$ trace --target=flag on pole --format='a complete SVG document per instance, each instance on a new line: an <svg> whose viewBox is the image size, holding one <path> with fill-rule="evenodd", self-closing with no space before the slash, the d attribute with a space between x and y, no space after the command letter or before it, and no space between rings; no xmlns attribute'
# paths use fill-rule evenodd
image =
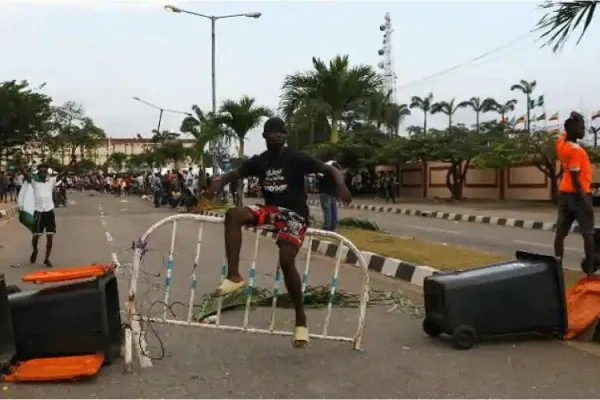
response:
<svg viewBox="0 0 600 400"><path fill-rule="evenodd" d="M592 114L591 119L594 120L598 118L600 118L600 110Z"/></svg>
<svg viewBox="0 0 600 400"><path fill-rule="evenodd" d="M522 116L520 116L516 121L517 124L521 123L525 123L526 119L524 115Z"/></svg>
<svg viewBox="0 0 600 400"><path fill-rule="evenodd" d="M546 115L547 114L543 113L541 115L537 117L537 121L542 121L546 120Z"/></svg>
<svg viewBox="0 0 600 400"><path fill-rule="evenodd" d="M510 125L515 125L517 122L516 117L514 116L512 117L511 118L509 122Z"/></svg>
<svg viewBox="0 0 600 400"><path fill-rule="evenodd" d="M537 100L537 107L543 107L544 105L544 96L542 95L540 95Z"/></svg>
<svg viewBox="0 0 600 400"><path fill-rule="evenodd" d="M559 120L559 113L557 112L555 113L553 113L548 120L549 121L555 121Z"/></svg>
<svg viewBox="0 0 600 400"><path fill-rule="evenodd" d="M530 107L528 108L533 109L536 107L536 103L535 99L530 99L529 102Z"/></svg>

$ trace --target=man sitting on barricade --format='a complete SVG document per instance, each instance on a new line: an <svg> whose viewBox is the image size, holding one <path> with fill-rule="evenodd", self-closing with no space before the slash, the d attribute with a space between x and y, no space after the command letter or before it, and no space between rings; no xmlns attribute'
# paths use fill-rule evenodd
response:
<svg viewBox="0 0 600 400"><path fill-rule="evenodd" d="M303 347L308 344L309 336L302 298L301 280L295 266L295 259L304 239L309 219L309 211L305 186L305 175L313 173L323 173L331 176L336 184L338 195L345 204L351 203L351 194L344 182L344 178L341 172L307 155L295 151L285 146L287 130L282 119L275 117L268 119L264 125L263 135L268 150L245 161L239 168L219 177L214 178L205 195L211 198L226 185L242 178L253 176L259 178L265 204L229 209L225 217L225 242L228 271L227 277L216 290L215 295L223 296L237 291L247 286L239 272L239 255L242 243L242 226L273 225L278 233L276 242L279 248L279 264L283 273L286 287L295 307L295 329L292 343L294 347Z"/></svg>

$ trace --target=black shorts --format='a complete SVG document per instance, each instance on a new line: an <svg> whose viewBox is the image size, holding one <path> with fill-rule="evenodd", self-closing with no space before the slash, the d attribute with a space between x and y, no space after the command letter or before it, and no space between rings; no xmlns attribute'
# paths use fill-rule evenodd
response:
<svg viewBox="0 0 600 400"><path fill-rule="evenodd" d="M589 200L589 204L592 204L591 194L586 194L590 197L584 200L577 193L561 192L559 196L557 226L556 231L567 235L574 221L577 221L580 233L593 233L595 225L594 218L594 212L584 203Z"/></svg>
<svg viewBox="0 0 600 400"><path fill-rule="evenodd" d="M56 222L54 209L50 211L42 212L34 212L34 235L40 235L45 234L50 235L56 233Z"/></svg>

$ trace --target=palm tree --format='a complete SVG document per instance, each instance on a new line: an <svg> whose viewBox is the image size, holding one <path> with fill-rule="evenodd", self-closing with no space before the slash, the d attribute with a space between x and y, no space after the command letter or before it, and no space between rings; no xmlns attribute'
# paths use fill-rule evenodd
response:
<svg viewBox="0 0 600 400"><path fill-rule="evenodd" d="M247 134L251 129L256 128L264 117L269 117L273 114L268 108L255 105L255 98L244 96L239 101L229 100L225 100L220 107L221 114L218 118L232 133L236 135L239 141L238 156L240 160L244 160L244 141ZM241 207L243 204L242 191L243 193L243 183L241 179L238 183L238 187L236 199L237 206Z"/></svg>
<svg viewBox="0 0 600 400"><path fill-rule="evenodd" d="M506 117L506 114L515 110L515 107L518 102L516 99L510 99L504 103L500 103L496 102L493 106L493 110L499 114L501 118L501 121L505 121Z"/></svg>
<svg viewBox="0 0 600 400"><path fill-rule="evenodd" d="M225 100L220 107L220 116L217 118L228 128L236 135L239 141L238 158L244 159L244 142L246 134L252 129L256 128L264 117L269 117L273 114L268 108L260 106L255 106L255 98L244 96L239 101L229 100Z"/></svg>
<svg viewBox="0 0 600 400"><path fill-rule="evenodd" d="M431 114L442 113L448 116L449 124L449 128L452 127L452 119L454 115L458 109L466 107L466 103L462 102L457 104L455 98L454 98L447 102L445 101L434 103L431 108Z"/></svg>
<svg viewBox="0 0 600 400"><path fill-rule="evenodd" d="M535 80L529 82L525 80L521 79L519 83L511 86L510 91L519 91L526 95L527 103L526 107L527 113L526 130L530 133L531 117L531 113L532 103L531 96L536 87L537 83Z"/></svg>
<svg viewBox="0 0 600 400"><path fill-rule="evenodd" d="M300 131L308 132L308 144L315 144L315 139L316 125L319 117L324 115L326 111L329 107L321 101L315 99L305 98L301 96L292 96L289 98L283 98L280 107L282 115L294 137L291 141L297 146L299 140L298 135Z"/></svg>
<svg viewBox="0 0 600 400"><path fill-rule="evenodd" d="M169 132L171 131L164 130L160 132L156 130L152 130L153 135L151 138L151 142L155 144L158 144L170 141L176 140L179 136L179 134L175 132Z"/></svg>
<svg viewBox="0 0 600 400"><path fill-rule="evenodd" d="M409 106L406 104L401 104L391 103L387 105L384 116L384 123L390 132L391 136L397 136L399 131L399 127L406 116L410 116L411 112Z"/></svg>
<svg viewBox="0 0 600 400"><path fill-rule="evenodd" d="M540 7L546 11L545 15L539 20L534 29L542 32L540 38L545 40L544 45L551 46L553 52L558 52L564 45L572 34L580 25L583 21L583 26L576 44L579 44L593 19L598 1L547 1Z"/></svg>
<svg viewBox="0 0 600 400"><path fill-rule="evenodd" d="M329 135L329 141L336 144L339 140L339 131L343 113L351 110L361 101L370 96L381 88L382 78L371 66L367 65L350 66L348 55L334 57L327 65L322 59L312 58L313 70L294 74L286 76L282 88L283 92L282 99L282 104L294 104L298 105L303 101L309 100L314 101L323 106L323 111L330 121L331 127Z"/></svg>
<svg viewBox="0 0 600 400"><path fill-rule="evenodd" d="M428 114L432 111L433 101L434 96L431 92L427 96L422 98L417 96L413 96L409 105L410 109L416 108L420 110L424 113L423 133L427 133L427 120Z"/></svg>
<svg viewBox="0 0 600 400"><path fill-rule="evenodd" d="M467 107L471 108L476 114L476 132L479 133L480 129L480 114L495 110L496 101L492 98L486 98L482 101L480 97L473 97L468 101L460 102L459 106L466 108Z"/></svg>
<svg viewBox="0 0 600 400"><path fill-rule="evenodd" d="M212 112L204 113L197 105L193 105L192 109L195 115L184 118L181 124L180 132L191 134L197 140L192 148L192 155L193 161L197 163L203 173L205 164L205 149L207 145L214 150L216 146L223 144L229 147L233 136L229 130L225 129L220 120L214 116ZM214 154L211 154L214 160Z"/></svg>

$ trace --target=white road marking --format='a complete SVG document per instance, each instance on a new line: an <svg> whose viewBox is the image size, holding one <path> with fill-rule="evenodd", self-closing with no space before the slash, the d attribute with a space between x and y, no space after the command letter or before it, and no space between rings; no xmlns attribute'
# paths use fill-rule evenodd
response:
<svg viewBox="0 0 600 400"><path fill-rule="evenodd" d="M516 243L533 246L547 248L554 248L553 244L540 243L536 242L527 241L519 240L514 240L514 243ZM569 247L565 247L565 250L574 252L579 253L583 253L583 251L584 250L575 248Z"/></svg>
<svg viewBox="0 0 600 400"><path fill-rule="evenodd" d="M140 366L143 368L153 367L152 359L148 356L147 343L143 335L141 335L141 327L139 321L134 318L131 322L131 327L133 335L133 341L138 355ZM111 252L111 258L116 267L116 271L121 271L121 265L115 252ZM99 203L100 216L102 225L106 228L106 220L104 219L103 206ZM110 243L112 243L113 239L111 235L108 231L105 231L106 240ZM125 308L127 308L127 302L125 302Z"/></svg>
<svg viewBox="0 0 600 400"><path fill-rule="evenodd" d="M419 230L436 232L445 233L456 235L462 234L461 233L461 232L453 230L449 230L437 228L420 226L412 225L401 225L407 228L410 228Z"/></svg>
<svg viewBox="0 0 600 400"><path fill-rule="evenodd" d="M121 203L129 203L129 200L125 199L120 200Z"/></svg>
<svg viewBox="0 0 600 400"><path fill-rule="evenodd" d="M126 212L128 210L125 208L119 210L122 212Z"/></svg>

